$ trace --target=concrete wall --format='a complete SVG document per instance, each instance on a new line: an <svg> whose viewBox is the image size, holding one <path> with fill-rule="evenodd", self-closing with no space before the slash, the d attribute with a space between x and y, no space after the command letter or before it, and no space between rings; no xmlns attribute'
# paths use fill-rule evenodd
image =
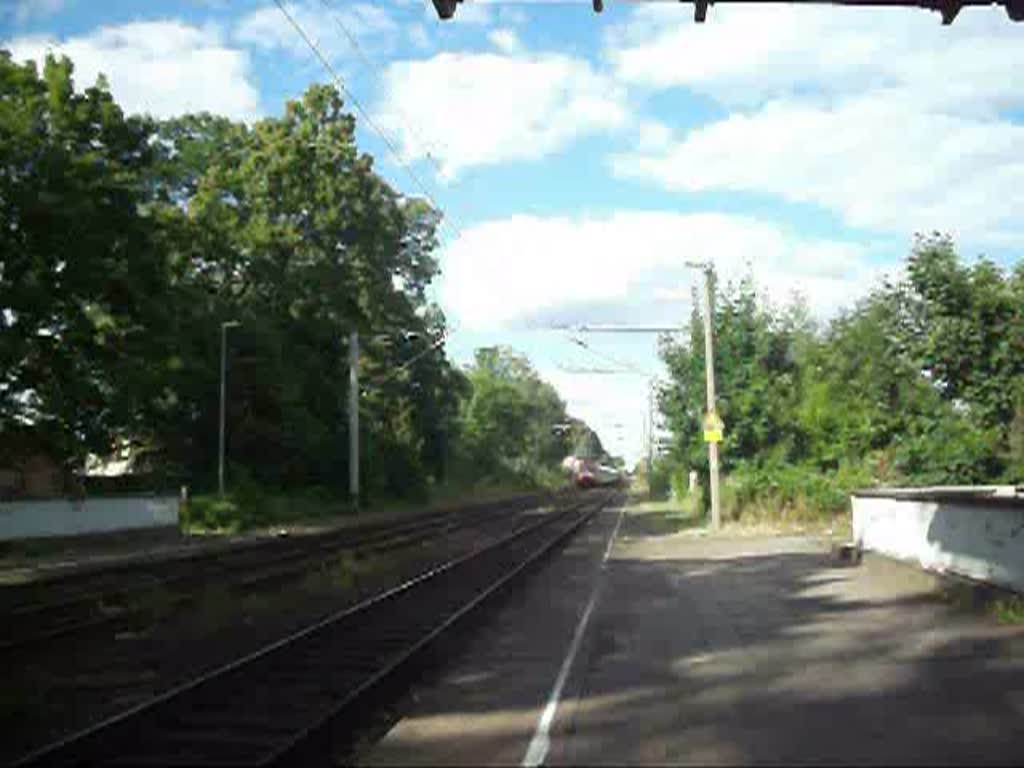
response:
<svg viewBox="0 0 1024 768"><path fill-rule="evenodd" d="M865 549L916 563L927 569L959 575L1024 592L1024 494L1011 487L976 488L882 489L856 493L852 498L854 539Z"/></svg>
<svg viewBox="0 0 1024 768"><path fill-rule="evenodd" d="M179 499L175 496L93 498L77 501L64 499L24 500L0 503L0 541L55 536L69 536L136 529L178 526Z"/></svg>

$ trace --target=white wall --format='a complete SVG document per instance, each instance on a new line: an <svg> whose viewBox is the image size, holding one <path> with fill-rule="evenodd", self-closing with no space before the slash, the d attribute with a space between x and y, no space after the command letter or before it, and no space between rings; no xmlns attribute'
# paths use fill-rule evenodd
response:
<svg viewBox="0 0 1024 768"><path fill-rule="evenodd" d="M95 498L78 501L59 499L0 502L0 540L8 540L54 536L66 536L178 525L179 500L176 496Z"/></svg>
<svg viewBox="0 0 1024 768"><path fill-rule="evenodd" d="M903 489L881 490L852 497L854 539L865 549L920 564L924 568L961 575L1024 592L1024 497L1015 496L1012 488L1006 493L993 493L991 489L980 489L973 493L967 489L943 489L912 491Z"/></svg>

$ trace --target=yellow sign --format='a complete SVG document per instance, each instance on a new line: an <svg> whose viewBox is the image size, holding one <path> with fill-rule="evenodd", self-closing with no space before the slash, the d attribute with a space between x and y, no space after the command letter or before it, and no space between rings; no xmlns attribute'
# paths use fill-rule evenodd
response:
<svg viewBox="0 0 1024 768"><path fill-rule="evenodd" d="M711 411L706 414L703 421L704 442L723 442L724 423L715 411Z"/></svg>

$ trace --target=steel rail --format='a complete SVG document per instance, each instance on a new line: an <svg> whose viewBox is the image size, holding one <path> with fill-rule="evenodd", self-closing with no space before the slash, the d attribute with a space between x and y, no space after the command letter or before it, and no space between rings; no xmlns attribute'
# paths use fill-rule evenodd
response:
<svg viewBox="0 0 1024 768"><path fill-rule="evenodd" d="M309 755L312 744L321 744L339 716L428 645L590 518L612 494L590 497L519 528L495 542L429 570L385 592L345 609L263 648L31 754L15 765L149 764L154 765L261 765L291 763L299 755ZM247 717L246 710L262 703L264 717ZM474 581L471 567L479 567L481 574ZM539 536L554 528L555 536ZM436 606L430 605L431 588ZM292 706L278 710L281 702Z"/></svg>
<svg viewBox="0 0 1024 768"><path fill-rule="evenodd" d="M54 599L34 602L28 600L0 608L0 614L7 628L5 637L0 638L0 651L9 652L77 633L126 622L136 611L112 607L163 590L175 592L179 602L186 601L214 577L230 588L234 586L250 588L258 584L285 580L291 576L306 572L312 564L338 551L351 550L361 554L396 550L407 544L434 537L456 527L465 527L477 518L494 512L493 502L451 511L430 513L411 519L343 529L293 540L268 540L243 549L197 553L153 563L147 572L144 563L131 562L132 568L126 573L119 569L96 574L99 583L76 588ZM537 502L532 496L514 500L506 515L521 512L520 504ZM127 575L142 576L138 583L110 583L110 579L123 579ZM44 590L44 582L31 591Z"/></svg>

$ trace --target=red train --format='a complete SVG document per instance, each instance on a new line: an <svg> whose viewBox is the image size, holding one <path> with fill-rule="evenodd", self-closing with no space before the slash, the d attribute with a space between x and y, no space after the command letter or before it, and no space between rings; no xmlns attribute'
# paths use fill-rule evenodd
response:
<svg viewBox="0 0 1024 768"><path fill-rule="evenodd" d="M597 459L571 456L563 462L563 466L567 469L574 484L581 488L588 488L621 485L624 481L623 472L609 465L600 463Z"/></svg>

